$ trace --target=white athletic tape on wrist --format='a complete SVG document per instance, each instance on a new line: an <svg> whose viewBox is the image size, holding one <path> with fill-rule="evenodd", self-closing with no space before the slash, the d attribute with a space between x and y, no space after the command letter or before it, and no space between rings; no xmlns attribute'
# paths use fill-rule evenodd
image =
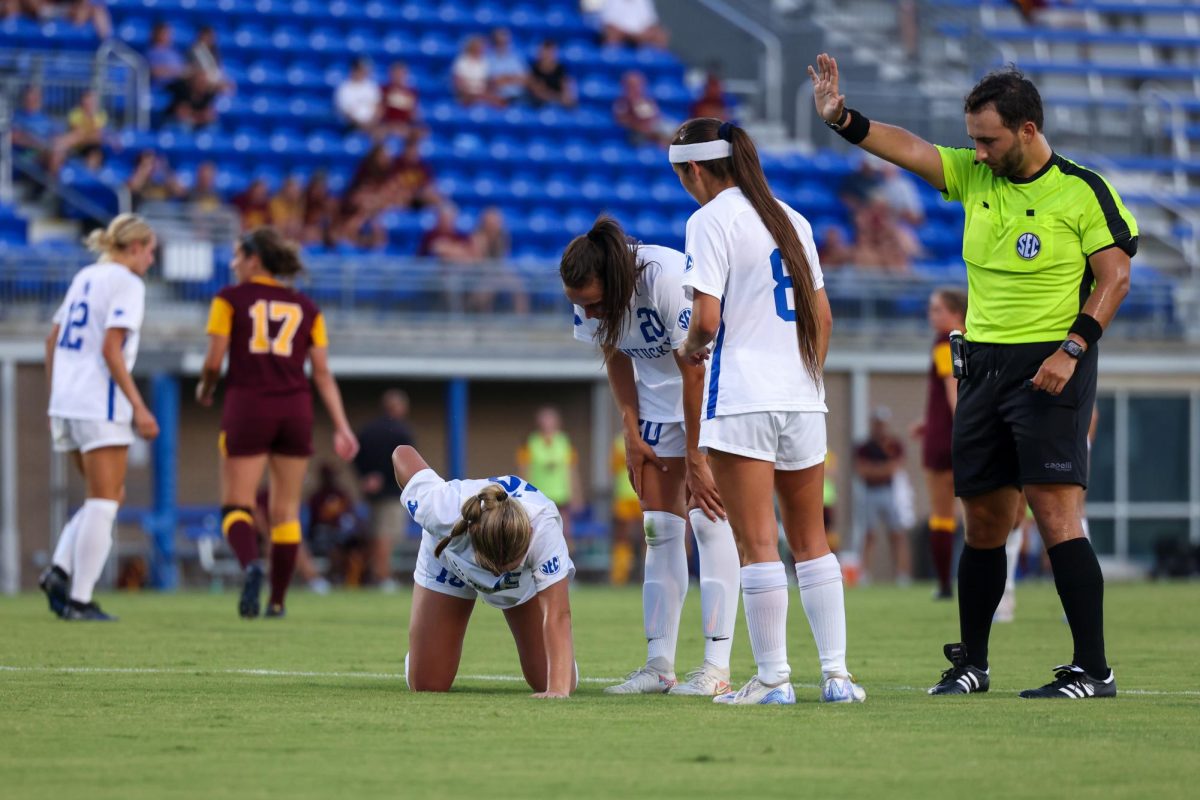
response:
<svg viewBox="0 0 1200 800"><path fill-rule="evenodd" d="M669 150L669 163L685 163L691 161L704 161L732 157L732 144L728 141L719 139L712 141L678 145L670 145Z"/></svg>

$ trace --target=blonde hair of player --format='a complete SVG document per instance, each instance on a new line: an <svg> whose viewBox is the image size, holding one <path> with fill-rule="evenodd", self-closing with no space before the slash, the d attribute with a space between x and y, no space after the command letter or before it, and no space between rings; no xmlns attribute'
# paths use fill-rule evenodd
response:
<svg viewBox="0 0 1200 800"><path fill-rule="evenodd" d="M99 256L115 261L120 261L120 256L139 244L148 243L156 237L154 231L146 220L137 214L123 213L114 218L106 228L93 230L83 241L86 248Z"/></svg>
<svg viewBox="0 0 1200 800"><path fill-rule="evenodd" d="M461 511L462 517L452 530L450 536L439 542L433 554L439 557L454 538L463 535L469 536L478 565L498 575L508 571L527 555L532 541L532 525L524 508L519 502L515 502L501 486L491 484L464 502Z"/></svg>

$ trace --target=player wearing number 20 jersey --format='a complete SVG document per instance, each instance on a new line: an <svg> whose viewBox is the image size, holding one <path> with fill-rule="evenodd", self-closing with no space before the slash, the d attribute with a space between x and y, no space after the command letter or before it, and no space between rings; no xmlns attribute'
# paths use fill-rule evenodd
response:
<svg viewBox="0 0 1200 800"><path fill-rule="evenodd" d="M230 337L229 358L222 421L223 450L233 457L272 452L296 456L311 456L313 412L310 384L304 368L311 348L328 346L324 317L311 299L266 274L222 289L213 300L206 333Z"/></svg>

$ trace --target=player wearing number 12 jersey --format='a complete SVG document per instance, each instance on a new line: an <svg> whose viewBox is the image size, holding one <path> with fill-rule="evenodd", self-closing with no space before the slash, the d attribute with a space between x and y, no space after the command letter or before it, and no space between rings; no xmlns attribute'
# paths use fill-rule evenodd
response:
<svg viewBox="0 0 1200 800"><path fill-rule="evenodd" d="M334 422L334 452L349 461L359 448L343 409L341 396L326 359L328 344L323 315L310 299L286 283L302 269L296 250L271 228L259 228L238 241L232 266L237 284L222 289L212 302L207 330L210 342L196 396L201 405L211 405L226 353L229 360L219 445L222 463L222 531L246 574L238 611L245 619L259 616L259 595L264 574L252 509L264 468L269 467L269 515L271 550L270 597L266 617L281 617L301 538L299 515L301 487L312 448L312 399L304 364L312 362L312 379Z"/></svg>

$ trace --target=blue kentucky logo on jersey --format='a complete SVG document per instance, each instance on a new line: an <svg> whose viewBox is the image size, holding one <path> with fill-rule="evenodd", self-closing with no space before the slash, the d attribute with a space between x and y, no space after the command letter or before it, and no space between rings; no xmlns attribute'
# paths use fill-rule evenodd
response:
<svg viewBox="0 0 1200 800"><path fill-rule="evenodd" d="M415 516L418 508L418 502L411 500L406 503L409 514Z"/></svg>
<svg viewBox="0 0 1200 800"><path fill-rule="evenodd" d="M118 317L123 316L125 312L121 309L116 309L114 312L114 317Z"/></svg>
<svg viewBox="0 0 1200 800"><path fill-rule="evenodd" d="M685 264L685 272L690 272L694 267L694 262L692 256L689 254L687 254Z"/></svg>
<svg viewBox="0 0 1200 800"><path fill-rule="evenodd" d="M682 330L688 330L690 325L691 309L684 309L680 314L678 318L678 327Z"/></svg>
<svg viewBox="0 0 1200 800"><path fill-rule="evenodd" d="M542 564L539 569L544 575L555 575L561 568L560 558L556 556L550 560Z"/></svg>

